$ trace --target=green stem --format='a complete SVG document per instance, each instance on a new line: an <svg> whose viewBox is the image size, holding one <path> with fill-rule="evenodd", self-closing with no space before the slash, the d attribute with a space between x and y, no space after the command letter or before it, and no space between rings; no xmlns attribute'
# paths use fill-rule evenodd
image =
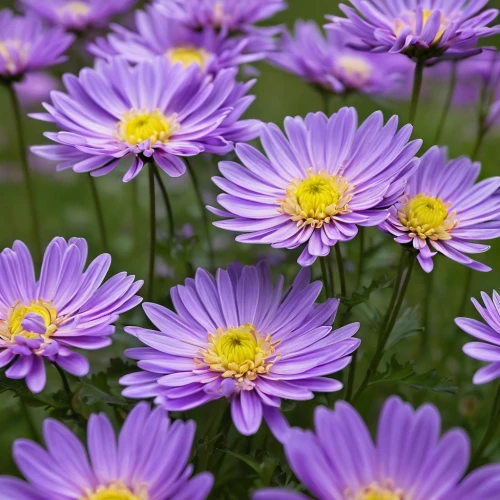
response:
<svg viewBox="0 0 500 500"><path fill-rule="evenodd" d="M27 150L22 123L22 115L18 98L13 84L8 84L7 87L9 94L13 111L17 137L20 161L27 195L27 203L30 211L33 235L34 239L36 256L41 262L42 254L42 248L39 223L36 206L35 192L33 186L27 155Z"/></svg>
<svg viewBox="0 0 500 500"><path fill-rule="evenodd" d="M413 87L411 101L409 119L409 123L414 124L415 122L420 96L422 87L424 68L425 70L425 63L420 60L416 62L414 76Z"/></svg>
<svg viewBox="0 0 500 500"><path fill-rule="evenodd" d="M156 256L156 209L155 186L155 167L153 163L150 163L148 171L149 173L149 188L150 210L150 245L149 260L148 283L148 300L152 301L154 290L155 262Z"/></svg>
<svg viewBox="0 0 500 500"><path fill-rule="evenodd" d="M135 179L130 183L131 195L132 223L132 246L134 254L138 249L138 240L139 228L140 224L139 219L140 212L138 191L139 189L139 184L137 179Z"/></svg>
<svg viewBox="0 0 500 500"><path fill-rule="evenodd" d="M160 190L166 209L170 236L173 238L175 237L175 225L173 213L172 206L168 192L162 178L159 170L156 163L152 162L150 165L153 171L157 182L160 188Z"/></svg>
<svg viewBox="0 0 500 500"><path fill-rule="evenodd" d="M480 124L479 126L479 130L475 145L472 151L471 158L473 161L477 161L479 159L481 150L488 131L488 129L484 124Z"/></svg>
<svg viewBox="0 0 500 500"><path fill-rule="evenodd" d="M358 235L359 242L359 250L358 265L356 283L356 289L358 289L361 285L364 273L365 267L365 257L366 235L366 229L363 227L359 227L359 237Z"/></svg>
<svg viewBox="0 0 500 500"><path fill-rule="evenodd" d="M443 131L446 125L453 100L457 82L457 63L453 63L452 69L452 73L449 87L447 95L445 101L442 113L437 129L435 139L433 144L439 144L442 136Z"/></svg>
<svg viewBox="0 0 500 500"><path fill-rule="evenodd" d="M96 213L97 217L100 235L102 245L105 253L109 253L109 247L107 237L106 229L104 220L104 216L100 199L95 180L91 175L88 175L90 189L91 191Z"/></svg>
<svg viewBox="0 0 500 500"><path fill-rule="evenodd" d="M40 442L40 438L39 433L34 423L30 410L22 398L23 397L19 397L20 407L30 433L33 440Z"/></svg>
<svg viewBox="0 0 500 500"><path fill-rule="evenodd" d="M53 363L54 366L58 372L60 376L63 386L64 389L68 396L72 397L73 393L70 386L66 375L64 371L57 363Z"/></svg>
<svg viewBox="0 0 500 500"><path fill-rule="evenodd" d="M435 279L436 268L434 267L433 271L428 275L424 278L425 292L423 313L423 317L424 329L421 338L421 346L422 352L425 352L428 346L430 338L430 323L432 304L434 283Z"/></svg>
<svg viewBox="0 0 500 500"><path fill-rule="evenodd" d="M466 277L462 295L459 305L458 314L455 315L455 317L461 317L465 315L465 312L470 299L472 283L473 279L473 271L471 268L467 268L466 273Z"/></svg>
<svg viewBox="0 0 500 500"><path fill-rule="evenodd" d="M327 276L329 276L329 283L330 285L328 297L332 299L335 295L335 282L334 265L332 261L333 253L334 252L330 252L325 258Z"/></svg>
<svg viewBox="0 0 500 500"><path fill-rule="evenodd" d="M342 297L347 297L347 291L345 271L344 263L342 254L341 249L339 243L334 246L337 263L338 273L339 273L340 285L341 290L340 291Z"/></svg>
<svg viewBox="0 0 500 500"><path fill-rule="evenodd" d="M327 269L327 257L320 257L320 262L324 286L324 290L326 298L327 299L331 297L331 291L330 276Z"/></svg>
<svg viewBox="0 0 500 500"><path fill-rule="evenodd" d="M376 372L384 354L385 347L396 322L399 313L402 306L411 277L416 258L416 254L410 250L403 248L394 289L390 304L384 319L383 325L380 331L377 346L374 355L364 378L353 397L354 402L367 387L372 377Z"/></svg>
<svg viewBox="0 0 500 500"><path fill-rule="evenodd" d="M350 364L349 371L348 379L346 387L345 399L348 403L351 400L354 388L356 369L357 364L358 350L355 350L352 356L352 359Z"/></svg>

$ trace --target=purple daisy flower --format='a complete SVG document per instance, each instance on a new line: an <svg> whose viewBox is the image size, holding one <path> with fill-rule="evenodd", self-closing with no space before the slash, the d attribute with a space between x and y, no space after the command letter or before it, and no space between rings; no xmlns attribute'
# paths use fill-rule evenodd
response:
<svg viewBox="0 0 500 500"><path fill-rule="evenodd" d="M21 79L24 74L61 63L65 61L64 53L74 41L74 37L58 28L47 28L40 19L32 15L18 16L8 9L0 10L0 80L8 81Z"/></svg>
<svg viewBox="0 0 500 500"><path fill-rule="evenodd" d="M416 60L426 60L437 57L450 59L465 58L482 51L476 47L479 39L497 34L500 30L499 25L492 28L487 26L498 16L498 10L494 9L482 10L489 0L401 0L397 1L377 0L349 0L355 9L340 3L340 8L346 15L347 19L334 16L328 16L334 23L328 27L341 28L356 38L354 45L357 49L378 52L402 53Z"/></svg>
<svg viewBox="0 0 500 500"><path fill-rule="evenodd" d="M480 163L473 163L467 156L448 161L447 148L433 147L423 155L420 166L408 181L404 194L392 208L390 217L380 225L381 229L396 236L395 241L401 244L411 244L418 253L418 260L425 272L431 272L433 268L433 258L438 252L459 263L478 271L486 272L492 269L463 254L473 254L486 252L491 247L470 242L477 240L488 240L500 237L500 177L491 178L475 184L480 172Z"/></svg>
<svg viewBox="0 0 500 500"><path fill-rule="evenodd" d="M61 132L44 134L58 145L33 146L32 151L39 156L59 162L58 170L71 168L76 172L89 172L94 176L101 176L113 171L125 157L132 157L132 163L122 180L128 182L137 176L150 157L168 174L174 177L182 175L186 168L180 157L196 155L202 153L225 154L233 149L233 141L251 140L259 134L260 122L256 120L239 120L254 98L246 94L255 82L236 83L236 69L221 70L214 79L208 79L195 65L185 68L180 64L170 65L166 58L160 57L131 67L124 58L114 58L111 62L97 61L95 69L85 68L76 76L67 74L62 78L69 93L51 92L52 104L43 104L49 114L36 114L31 117L56 123Z"/></svg>
<svg viewBox="0 0 500 500"><path fill-rule="evenodd" d="M148 404L140 403L130 412L117 438L110 421L105 414L94 414L90 416L87 432L87 450L73 432L56 420L46 419L42 425L46 449L34 442L26 439L19 439L14 443L13 452L15 462L28 482L12 477L0 476L0 498L22 500L119 500L187 500L205 500L209 494L214 480L210 473L202 473L192 477L193 466L188 464L195 433L195 422L177 420L171 423L164 409L158 408L151 411ZM56 474L47 464L58 464Z"/></svg>
<svg viewBox="0 0 500 500"><path fill-rule="evenodd" d="M283 276L273 286L271 270L262 262L255 267L243 267L235 263L226 270L219 269L215 278L206 271L199 269L195 278L186 280L185 285L173 288L170 295L177 313L155 304L144 304L145 313L159 331L130 326L125 330L148 346L130 349L125 354L139 361L140 372L127 375L119 381L128 387L122 392L126 397L139 398L156 397L155 402L172 411L185 411L223 397L230 398L232 419L239 432L245 435L257 433L263 416L278 439L287 431L280 409L280 398L294 400L308 400L313 398L313 391L332 392L341 390L341 382L325 376L343 370L351 361L350 355L361 343L353 336L359 328L358 322L333 331L332 327L339 301L331 299L320 305L314 304L322 289L322 282L310 283L310 272L305 268L299 273L290 289L283 293Z"/></svg>
<svg viewBox="0 0 500 500"><path fill-rule="evenodd" d="M357 51L349 47L347 38L338 31L330 30L325 37L318 25L313 21L298 21L295 26L295 38L289 33L284 33L282 37L282 43L279 51L268 56L269 61L288 72L296 74L308 82L319 86L331 92L342 94L351 91L355 91L370 94L379 94L392 95L396 92L401 91L402 85L411 70L411 64L406 57L382 54L374 54Z"/></svg>
<svg viewBox="0 0 500 500"><path fill-rule="evenodd" d="M379 422L376 442L372 439L365 423L353 407L345 402L337 402L334 411L319 406L315 412L315 433L294 428L289 431L284 442L285 453L292 470L317 500L400 500L404 499L421 500L467 500L471 499L492 500L498 498L500 465L490 465L476 470L461 480L467 468L470 451L469 439L462 429L454 428L440 437L441 417L435 405L425 404L415 411L410 404L405 403L398 397L391 397L384 403ZM287 490L267 489L254 493L253 500L290 500L309 499L306 495Z"/></svg>
<svg viewBox="0 0 500 500"><path fill-rule="evenodd" d="M266 56L266 52L256 53L248 52L247 48L250 41L249 37L228 38L225 33L209 27L201 31L197 31L162 13L153 7L149 7L144 11L137 11L135 15L136 32L131 31L119 25L112 25L114 32L105 39L99 39L93 44L89 45L88 50L97 57L108 59L117 55L122 56L131 63L137 63L160 56L166 56L172 64L179 63L185 67L195 64L207 72L216 73L221 69L248 63L262 59Z"/></svg>
<svg viewBox="0 0 500 500"><path fill-rule="evenodd" d="M114 332L113 324L121 314L135 307L143 300L135 295L142 285L142 281L134 282L135 277L121 272L101 286L111 262L110 255L104 254L95 259L84 272L88 251L86 240L74 238L67 242L62 238L55 238L46 249L39 281L36 280L31 256L26 246L20 241L15 242L12 249L5 249L0 255L0 367L11 364L4 374L10 379L25 379L29 389L34 393L42 391L46 382L46 377L44 360L54 363L75 376L85 376L89 371L89 363L85 357L73 351L74 348L93 350L100 349L111 344L111 336Z"/></svg>
<svg viewBox="0 0 500 500"><path fill-rule="evenodd" d="M343 108L328 119L323 113L309 114L305 120L299 117L286 119L285 124L288 140L276 125L272 124L262 127L262 142L267 158L255 148L240 143L235 149L244 166L233 162L220 162L219 169L225 178L215 177L214 181L225 193L218 196L218 202L225 210L210 208L213 213L229 219L214 223L217 227L250 234L237 236L237 241L247 243L270 244L274 247L291 249L306 245L299 259L301 266L311 266L318 256L326 256L337 242L351 240L356 236L359 226L376 226L386 219L389 213L384 207L391 206L394 195L399 195L404 187L404 179L419 163L415 156L421 145L421 140L409 142L413 126L407 125L398 131L398 118L394 115L385 127L382 112L376 112L359 127L355 108Z"/></svg>
<svg viewBox="0 0 500 500"><path fill-rule="evenodd" d="M27 10L35 13L42 18L67 30L82 32L94 28L103 28L107 26L111 18L115 15L123 13L134 6L138 0L46 0L42 1L38 0L20 0L21 3Z"/></svg>
<svg viewBox="0 0 500 500"><path fill-rule="evenodd" d="M480 342L472 342L465 345L463 349L464 353L469 356L480 361L489 363L476 372L473 378L473 384L483 384L488 383L500 377L500 296L495 290L491 299L485 292L480 293L484 303L484 307L473 297L472 302L484 321L482 322L468 318L458 318L454 321L463 331L482 341Z"/></svg>

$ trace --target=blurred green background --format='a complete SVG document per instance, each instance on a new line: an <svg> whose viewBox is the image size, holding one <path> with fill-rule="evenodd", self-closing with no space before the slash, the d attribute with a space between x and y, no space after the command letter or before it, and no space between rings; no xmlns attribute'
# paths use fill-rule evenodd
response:
<svg viewBox="0 0 500 500"><path fill-rule="evenodd" d="M430 378L421 384L435 387L419 389L404 383L388 381L371 386L356 406L374 426L382 401L390 394L400 394L416 405L428 400L436 403L442 414L445 428L458 425L466 428L476 444L483 434L496 384L480 388L471 385L472 374L480 366L464 356L460 350L469 337L454 326L466 278L466 268L444 258L438 258L431 296L430 281L419 268L414 274L399 327L408 337L393 347L387 359L394 353L401 364L412 360L416 374L428 374ZM91 257L103 253L86 176L70 171L57 173L51 163L32 158L40 227L44 246L55 236L87 238ZM147 266L148 228L147 175L140 175L135 185L122 183L123 169L96 181L102 200L115 272L126 271L145 279ZM189 177L174 180L163 176L173 202L174 218L179 231L184 230L173 247L165 236L167 228L161 200L158 196L158 229L160 236L157 290L157 301L169 305L168 289L192 273L191 268L208 265L207 250L197 237L204 238L199 209ZM16 139L7 91L0 88L0 205L1 217L0 248L11 246L16 238L31 243L30 225L24 190L17 161ZM319 93L296 78L261 62L258 66L260 74L254 91L257 97L247 116L281 124L286 116L322 110L323 104ZM251 264L262 258L268 259L276 271L284 273L290 279L297 273L296 254L235 243L233 234L213 227L212 236L216 247L217 267L225 267L236 259ZM0 473L15 473L9 448L16 437L30 435L30 430L16 400L9 391L0 395ZM477 117L474 109L452 110L441 143L449 147L451 157L471 153L475 139ZM369 246L379 248L370 258L364 284L381 277L394 275L401 248L389 237L373 229L368 232ZM435 85L421 105L414 135L425 140L422 152L432 146L447 86L443 83ZM330 0L290 0L290 8L274 20L292 26L296 19L313 19L323 24L324 14L337 13L337 2ZM500 265L499 242L493 242L491 250L478 258L495 269L490 274L474 274L471 296L499 288ZM348 104L356 107L362 120L380 108L387 117L398 113L405 124L408 112L408 102L374 101L362 96L349 96ZM362 321L360 336L363 340L358 375L364 375L367 358L374 349L375 331L370 325L370 310L365 305L355 309L352 319ZM199 158L194 161L207 204L215 204L217 189L209 180L217 172L213 158ZM481 155L483 177L500 175L497 130L489 135ZM120 354L132 341L118 326L115 345L92 355L94 373L106 369L111 358ZM313 402L291 406L286 416L294 423L310 425L313 405L333 402L320 396ZM355 287L355 267L358 256L358 243L356 239L343 247L349 273L349 291ZM430 297L430 350L421 351L422 305L426 297ZM29 145L45 143L42 133L48 128L46 124L25 118L25 128ZM384 310L391 290L386 289L373 294L370 307ZM82 57L74 52L70 61L54 70L54 75L76 70L75 61ZM144 319L139 308L122 320L124 324L141 323ZM28 408L39 427L44 414L40 409ZM252 453L263 444L257 439L245 446L245 452ZM266 438L265 445L270 454L280 454L279 448ZM59 382L52 373L47 393L57 390ZM491 458L500 460L500 446L490 448ZM332 98L331 111L341 106L339 100ZM460 315L476 315L469 305ZM0 1L1 7L12 7L13 2ZM117 384L110 381L113 390L119 395ZM193 228L194 236L190 237L186 224ZM319 266L313 272L319 277ZM452 387L460 388L455 395Z"/></svg>

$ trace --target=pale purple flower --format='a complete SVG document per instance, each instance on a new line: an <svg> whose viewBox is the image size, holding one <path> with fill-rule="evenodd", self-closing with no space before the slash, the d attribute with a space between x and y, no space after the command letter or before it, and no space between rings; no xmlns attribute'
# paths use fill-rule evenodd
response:
<svg viewBox="0 0 500 500"><path fill-rule="evenodd" d="M381 229L396 236L395 241L401 244L411 244L418 253L418 260L424 271L431 272L433 268L433 258L438 252L455 261L478 271L488 272L491 268L472 259L464 254L474 254L486 252L491 247L473 242L477 240L490 240L500 236L500 177L495 177L476 183L480 170L480 164L464 157L449 161L446 148L433 147L423 155L420 165L408 181L405 191L400 199L391 209L391 216L380 225Z"/></svg>
<svg viewBox="0 0 500 500"><path fill-rule="evenodd" d="M139 0L20 0L20 3L24 6L25 10L35 13L42 18L50 22L67 30L82 32L95 28L102 28L106 27L112 17L125 12L136 4Z"/></svg>
<svg viewBox="0 0 500 500"><path fill-rule="evenodd" d="M463 478L467 468L470 454L470 441L465 432L458 428L452 429L440 436L441 418L438 410L433 404L425 404L416 410L398 397L393 396L386 401L380 415L376 440L373 440L365 423L353 407L345 402L337 402L334 411L321 406L315 410L315 433L294 428L287 433L284 444L286 457L293 471L316 500L473 500L497 500L500 481L500 464L490 465L478 469ZM306 495L288 490L269 489L256 492L252 500L305 500L311 498Z"/></svg>
<svg viewBox="0 0 500 500"><path fill-rule="evenodd" d="M84 270L88 252L86 240L74 238L67 242L62 238L55 238L47 248L43 261L40 277L36 280L32 259L28 249L22 242L16 241L11 249L5 249L0 255L0 368L9 365L5 372L6 377L13 379L25 379L29 389L35 394L43 390L46 382L45 361L54 363L75 376L85 376L89 371L89 364L86 358L73 349L97 350L110 345L114 327L119 315L133 308L143 300L136 295L143 281L134 282L135 277L121 272L102 284L111 264L111 257L107 254L100 255Z"/></svg>
<svg viewBox="0 0 500 500"><path fill-rule="evenodd" d="M355 8L340 3L340 8L347 17L328 16L334 23L328 27L343 30L357 39L353 44L357 49L378 52L402 53L416 60L427 60L435 58L455 59L468 57L482 51L477 46L479 39L497 34L500 30L499 25L492 28L487 26L498 16L498 9L482 10L489 0L349 0Z"/></svg>
<svg viewBox="0 0 500 500"><path fill-rule="evenodd" d="M57 161L59 170L72 168L76 172L89 172L94 176L102 176L115 169L126 157L130 158L124 181L130 181L138 175L147 161L154 160L162 170L174 177L182 175L186 168L181 158L202 153L224 154L233 150L233 141L251 140L259 134L260 122L256 120L239 120L255 97L246 95L255 82L236 83L236 69L221 70L213 79L207 78L195 65L185 68L180 64L171 65L163 56L131 67L124 58L114 58L111 62L97 61L95 69L85 68L76 76L67 74L62 78L68 93L56 92L51 93L52 104L43 104L49 114L34 114L34 118L56 123L61 132L46 132L46 136L58 144L32 147L32 151L42 157Z"/></svg>
<svg viewBox="0 0 500 500"><path fill-rule="evenodd" d="M226 270L219 269L215 277L199 268L195 278L186 280L185 285L172 288L170 296L176 312L154 304L144 304L145 313L159 331L130 326L124 330L148 346L126 350L126 355L137 360L141 371L124 376L120 382L128 387L122 392L126 397L139 398L156 397L155 402L172 411L185 411L224 397L230 399L232 419L238 430L245 435L257 433L263 417L279 440L288 430L280 410L281 398L299 401L313 399L313 391L332 392L342 389L341 382L326 376L344 369L351 361L350 355L359 345L360 341L353 337L360 325L356 323L331 331L339 302L333 298L320 305L315 304L322 288L322 282L310 283L310 270L302 269L289 290L283 291L283 276L279 277L274 287L270 267L261 263L255 267L243 267L235 263Z"/></svg>
<svg viewBox="0 0 500 500"><path fill-rule="evenodd" d="M224 177L214 177L214 181L225 193L218 196L218 202L225 210L210 208L214 213L229 219L213 223L218 227L247 234L237 236L236 241L255 244L269 244L276 248L292 249L306 245L298 261L303 266L312 265L317 258L328 255L332 247L340 241L349 241L356 236L359 226L376 226L386 219L390 213L386 209L403 190L406 177L419 162L415 157L421 145L419 140L409 142L413 126L407 125L398 131L398 117L392 117L386 125L381 112L374 113L358 129L358 118L355 108L343 108L328 119L323 113L309 114L305 119L288 117L285 121L286 137L275 124L263 125L261 141L267 157L254 148L243 144L237 145L236 151L243 165L233 162L221 162L218 167Z"/></svg>
<svg viewBox="0 0 500 500"><path fill-rule="evenodd" d="M63 55L74 41L73 36L56 27L46 27L42 21L33 15L20 16L7 9L0 10L0 79L8 82L12 80L20 80L25 74L62 63L67 59Z"/></svg>
<svg viewBox="0 0 500 500"><path fill-rule="evenodd" d="M49 98L50 92L59 88L60 87L60 83L58 79L46 72L35 72L31 73L28 73L22 81L15 84L16 93L24 109L29 109L38 108L41 102Z"/></svg>
<svg viewBox="0 0 500 500"><path fill-rule="evenodd" d="M128 416L117 437L109 419L104 413L91 415L88 423L86 448L74 433L58 421L51 419L44 420L43 431L46 449L33 441L25 439L16 440L13 447L13 456L18 467L28 482L6 476L0 476L0 500L103 500L107 499L140 500L203 500L208 497L213 483L212 474L204 472L192 477L193 466L188 464L195 435L195 422L177 420L172 423L163 409L157 408L151 411L147 403L139 403Z"/></svg>

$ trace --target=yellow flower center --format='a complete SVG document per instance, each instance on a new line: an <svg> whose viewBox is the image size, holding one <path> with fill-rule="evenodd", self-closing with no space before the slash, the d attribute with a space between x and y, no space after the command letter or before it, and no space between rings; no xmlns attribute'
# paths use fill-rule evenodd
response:
<svg viewBox="0 0 500 500"><path fill-rule="evenodd" d="M138 145L150 138L152 147L156 142L166 143L178 127L175 116L167 118L158 110L151 111L142 109L144 110L131 110L125 114L122 121L117 124L118 130L117 137L131 145Z"/></svg>
<svg viewBox="0 0 500 500"><path fill-rule="evenodd" d="M405 13L405 19L395 19L395 33L397 37L405 27L410 26L413 34L416 34L417 24L417 13L414 11L409 11ZM440 27L432 43L436 43L440 40L446 29L451 22L441 13ZM429 9L424 9L422 12L422 31L429 20L431 16L434 11Z"/></svg>
<svg viewBox="0 0 500 500"><path fill-rule="evenodd" d="M457 225L457 221L454 222L455 212L449 214L450 204L446 204L439 198L431 197L424 194L419 194L412 198L399 208L398 213L398 218L402 225L406 227L412 237L418 237L422 239L428 238L432 240L447 240L451 239L450 231Z"/></svg>
<svg viewBox="0 0 500 500"><path fill-rule="evenodd" d="M367 487L363 488L357 495L353 496L348 494L346 498L357 500L404 500L405 496L402 491L398 489L396 490L391 487L391 482L388 480L385 488L377 483L374 483Z"/></svg>
<svg viewBox="0 0 500 500"><path fill-rule="evenodd" d="M285 199L278 201L279 206L278 212L290 215L292 220L300 227L310 225L315 228L321 228L323 224L327 224L331 222L333 215L349 213L348 204L352 198L352 191L354 187L348 183L346 179L339 175L332 175L323 170L315 174L310 168L305 179L295 179L287 186Z"/></svg>
<svg viewBox="0 0 500 500"><path fill-rule="evenodd" d="M338 59L338 64L340 68L345 74L349 78L357 80L365 81L369 79L371 75L372 70L372 66L368 64L366 60L360 57L352 56L344 56Z"/></svg>
<svg viewBox="0 0 500 500"><path fill-rule="evenodd" d="M196 358L194 361L197 366L208 365L212 371L222 373L223 378L233 378L240 382L246 379L251 381L256 379L258 375L268 373L273 364L266 360L273 355L279 342L272 344L270 335L264 338L258 333L253 325L247 323L241 326L225 329L219 328L216 334L210 333L208 337L208 348L200 351L200 356L203 360Z"/></svg>
<svg viewBox="0 0 500 500"><path fill-rule="evenodd" d="M146 485L142 485L137 492L133 492L122 483L120 482L116 482L106 486L100 486L94 491L86 491L84 496L79 500L149 500L149 496Z"/></svg>
<svg viewBox="0 0 500 500"><path fill-rule="evenodd" d="M11 72L15 72L18 64L24 62L28 57L28 52L31 44L23 43L18 40L6 40L0 43L0 56L4 59L7 70Z"/></svg>
<svg viewBox="0 0 500 500"><path fill-rule="evenodd" d="M68 14L74 17L79 17L88 15L91 11L91 7L87 3L80 1L73 1L68 3L59 9L59 16L63 17Z"/></svg>
<svg viewBox="0 0 500 500"><path fill-rule="evenodd" d="M166 54L171 63L174 64L180 63L185 69L193 64L199 65L203 69L205 69L207 65L210 55L206 50L200 48L192 47L179 47L168 50Z"/></svg>

